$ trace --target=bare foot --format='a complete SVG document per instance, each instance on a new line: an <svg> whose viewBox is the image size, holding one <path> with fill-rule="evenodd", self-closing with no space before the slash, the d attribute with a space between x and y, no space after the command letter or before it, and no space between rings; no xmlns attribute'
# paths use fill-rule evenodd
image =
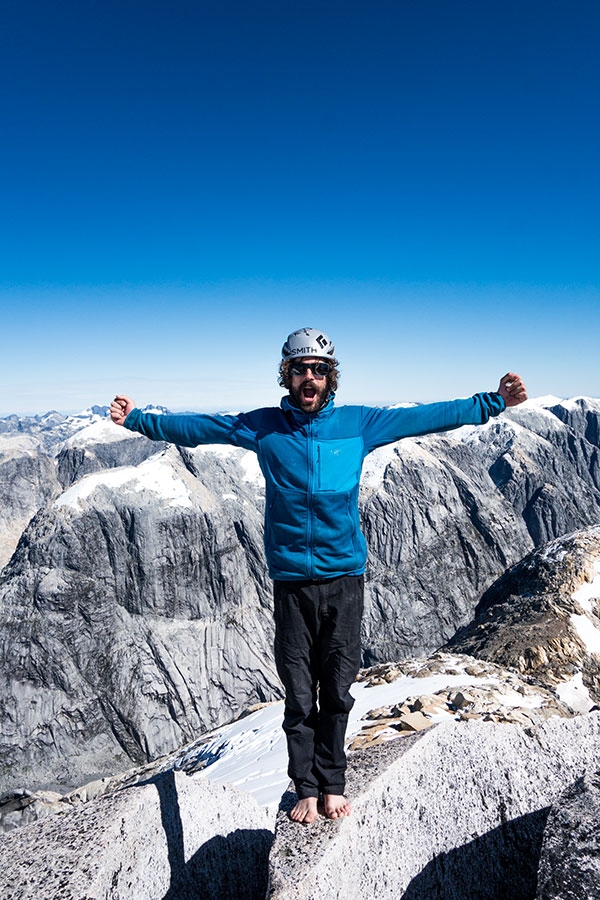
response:
<svg viewBox="0 0 600 900"><path fill-rule="evenodd" d="M317 798L309 797L298 801L289 814L290 819L296 822L307 824L314 822L318 818L317 805Z"/></svg>
<svg viewBox="0 0 600 900"><path fill-rule="evenodd" d="M326 818L332 818L345 817L351 815L351 806L348 800L342 795L324 794L323 800L324 804L324 810Z"/></svg>

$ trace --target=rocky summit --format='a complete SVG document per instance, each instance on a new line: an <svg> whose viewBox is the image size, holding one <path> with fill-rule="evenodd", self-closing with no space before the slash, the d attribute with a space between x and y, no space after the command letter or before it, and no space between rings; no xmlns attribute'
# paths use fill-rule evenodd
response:
<svg viewBox="0 0 600 900"><path fill-rule="evenodd" d="M577 713L555 693L538 682L496 665L463 655L438 652L430 657L380 665L360 671L353 690L359 697L355 705L362 713L355 723L354 711L348 728L347 747L350 752L377 746L400 737L404 738L442 723L475 721L536 726L552 718L571 718ZM0 832L8 832L60 812L66 812L94 800L135 786L174 770L215 780L213 773L229 755L235 764L228 766L229 776L252 791L258 791L265 806L273 810L287 786L286 759L282 730L283 703L271 704L260 704L248 710L235 722L203 734L164 757L112 776L101 777L62 794L56 791L20 789L4 795L0 802ZM244 780L245 758L250 753L250 770L265 768L272 776L263 779L264 789L260 789L256 777ZM257 749L245 751L240 758L239 748L252 745ZM274 748L279 740L282 745L283 759ZM278 766L282 774L274 778Z"/></svg>
<svg viewBox="0 0 600 900"><path fill-rule="evenodd" d="M285 797L276 824L275 840L270 855L269 900L388 900L429 900L434 897L456 900L469 898L534 900L540 856L549 809L569 786L588 770L600 768L600 716L595 713L569 720L553 719L536 729L472 722L441 724L428 731L359 752L351 757L348 789L354 800L353 815L335 822L322 819L301 829L286 817L294 797Z"/></svg>
<svg viewBox="0 0 600 900"><path fill-rule="evenodd" d="M452 721L349 754L348 790L353 802L353 815L337 822L321 818L307 827L292 823L287 816L295 795L284 793L275 821L232 785L213 785L172 770L150 777L135 786L106 795L7 834L0 841L0 889L7 900L84 900L184 900L199 896L221 900L387 900L428 900L432 897L531 900L557 900L566 896L589 900L598 846L596 823L597 785L585 773L600 770L600 714L594 712L567 719L554 717L536 728L480 721ZM561 893L568 884L572 893Z"/></svg>

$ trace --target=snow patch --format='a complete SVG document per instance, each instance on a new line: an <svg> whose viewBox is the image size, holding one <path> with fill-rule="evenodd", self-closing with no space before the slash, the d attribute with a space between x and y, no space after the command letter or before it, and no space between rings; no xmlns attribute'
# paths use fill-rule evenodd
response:
<svg viewBox="0 0 600 900"><path fill-rule="evenodd" d="M556 686L555 691L560 700L571 708L574 712L581 713L586 713L590 711L594 705L591 699L587 688L583 683L582 673L578 672L572 679Z"/></svg>
<svg viewBox="0 0 600 900"><path fill-rule="evenodd" d="M228 782L252 794L260 805L276 812L281 796L288 786L286 741L282 730L283 701L268 705L235 722L217 729L212 739L198 748L193 747L179 765L188 760L195 763L200 760L205 761L205 768L193 776L216 782ZM346 737L348 742L369 722L364 718L371 709L399 704L411 697L433 694L446 688L490 685L491 689L501 683L495 676L484 677L470 676L465 673L454 675L441 673L421 678L403 676L390 683L370 687L364 682L355 682L350 690L356 702L350 713ZM537 695L524 696L515 691L502 692L502 701L506 706L537 708L543 700ZM431 718L433 722L453 719L455 714L449 711Z"/></svg>
<svg viewBox="0 0 600 900"><path fill-rule="evenodd" d="M560 405L565 405L567 401L562 398L549 394L550 395L545 395L535 398L529 398L520 408L532 408L545 409Z"/></svg>
<svg viewBox="0 0 600 900"><path fill-rule="evenodd" d="M600 598L600 558L596 558L593 568L596 575L591 582L586 582L577 590L572 595L572 599L580 605L586 612L593 613L592 599Z"/></svg>
<svg viewBox="0 0 600 900"><path fill-rule="evenodd" d="M426 440L431 437L441 437L446 440L474 444L485 443L490 440L488 432L492 431L497 432L500 439L506 442L510 441L516 436L528 430L514 419L502 415L498 417L492 417L485 423L478 425L467 424L446 432L435 433L425 436L420 440Z"/></svg>
<svg viewBox="0 0 600 900"><path fill-rule="evenodd" d="M570 620L578 636L582 641L586 647L588 654L600 654L600 629L596 627L592 621L585 615L571 614Z"/></svg>
<svg viewBox="0 0 600 900"><path fill-rule="evenodd" d="M558 404L565 408L567 410L581 409L582 406L592 407L597 409L600 404L597 398L592 398L582 395L558 401Z"/></svg>
<svg viewBox="0 0 600 900"><path fill-rule="evenodd" d="M541 559L548 562L560 563L563 560L569 555L569 552L564 545L564 537L561 537L552 541L543 547L539 553Z"/></svg>
<svg viewBox="0 0 600 900"><path fill-rule="evenodd" d="M108 418L103 418L96 421L82 428L65 441L64 446L67 448L88 446L103 443L113 443L130 439L141 438L140 434L134 433L123 427L117 426Z"/></svg>
<svg viewBox="0 0 600 900"><path fill-rule="evenodd" d="M400 402L385 408L393 409L404 408L413 408L421 405L416 402Z"/></svg>
<svg viewBox="0 0 600 900"><path fill-rule="evenodd" d="M232 445L214 444L205 444L203 445L199 445L193 448L194 453L201 454L205 453L214 455L220 458L228 459L236 459L240 450Z"/></svg>
<svg viewBox="0 0 600 900"><path fill-rule="evenodd" d="M383 482L385 471L387 467L398 455L395 444L391 444L377 449L368 455L363 464L361 480L361 485L371 488L379 488Z"/></svg>
<svg viewBox="0 0 600 900"><path fill-rule="evenodd" d="M264 477L260 468L257 455L253 451L249 451L241 458L240 463L245 473L243 479L245 482L249 482L257 484L264 484Z"/></svg>
<svg viewBox="0 0 600 900"><path fill-rule="evenodd" d="M32 456L40 451L40 443L38 439L32 435L20 433L15 434L10 432L8 434L0 433L0 456L3 457L22 455Z"/></svg>
<svg viewBox="0 0 600 900"><path fill-rule="evenodd" d="M221 459L230 459L237 462L241 467L244 473L242 481L258 485L264 485L264 477L258 463L258 459L256 453L252 451L243 451L241 448L230 445L212 444L205 444L193 448L193 453L201 455L206 453L216 456Z"/></svg>
<svg viewBox="0 0 600 900"><path fill-rule="evenodd" d="M68 507L78 510L82 508L83 502L99 488L105 487L113 491L118 490L123 493L150 491L156 494L162 502L167 502L170 506L189 508L193 506L189 492L183 482L178 478L171 465L165 460L164 452L152 457L137 466L128 466L92 474L85 476L56 499L54 503L55 508Z"/></svg>

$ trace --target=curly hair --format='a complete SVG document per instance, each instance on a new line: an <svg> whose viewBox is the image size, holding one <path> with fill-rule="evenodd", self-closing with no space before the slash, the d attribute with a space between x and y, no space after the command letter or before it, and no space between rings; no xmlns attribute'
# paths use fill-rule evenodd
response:
<svg viewBox="0 0 600 900"><path fill-rule="evenodd" d="M292 378L290 370L296 359L286 359L281 361L279 368L278 384L288 390L291 386ZM327 379L328 394L337 391L339 378L340 376L338 359L328 358L325 361L329 363L331 367Z"/></svg>

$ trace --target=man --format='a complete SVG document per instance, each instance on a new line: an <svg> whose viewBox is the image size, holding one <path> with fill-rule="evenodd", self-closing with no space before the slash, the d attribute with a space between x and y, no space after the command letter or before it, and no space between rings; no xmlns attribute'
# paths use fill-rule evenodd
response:
<svg viewBox="0 0 600 900"><path fill-rule="evenodd" d="M155 440L164 440L187 446L214 443L230 444L255 451L266 482L265 551L270 575L274 582L275 660L286 694L283 726L287 737L290 775L299 798L290 815L295 822L311 823L318 817L318 800L322 797L324 816L335 819L349 815L352 807L344 795L346 762L344 744L349 711L354 703L349 691L360 666L360 628L363 605L363 581L367 552L358 517L359 480L364 457L376 448L405 437L448 430L466 424L480 424L528 398L521 377L510 372L502 378L497 393L480 393L468 399L396 409L334 405L339 372L333 342L319 329L303 328L290 334L282 349L279 382L288 391L279 408L265 408L238 415L161 415L140 412L128 397L119 394L111 404L111 420Z"/></svg>

